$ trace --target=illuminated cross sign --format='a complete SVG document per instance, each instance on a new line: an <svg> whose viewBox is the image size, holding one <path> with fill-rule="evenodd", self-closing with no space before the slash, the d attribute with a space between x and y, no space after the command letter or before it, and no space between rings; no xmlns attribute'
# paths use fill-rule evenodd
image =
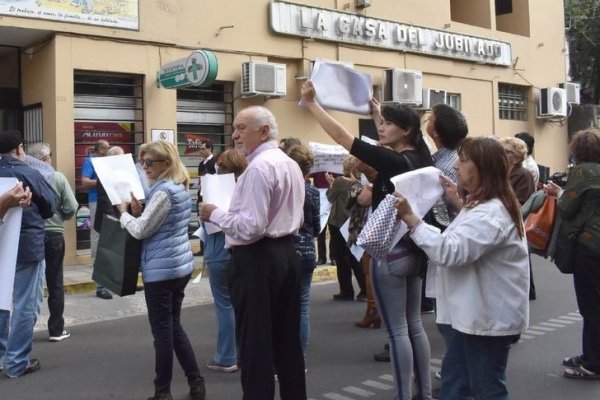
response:
<svg viewBox="0 0 600 400"><path fill-rule="evenodd" d="M193 86L200 87L210 86L215 80L218 72L218 64L215 56L212 52L204 50L196 50L191 53L189 57L177 60L164 65L157 74L157 86L165 88L176 88Z"/></svg>

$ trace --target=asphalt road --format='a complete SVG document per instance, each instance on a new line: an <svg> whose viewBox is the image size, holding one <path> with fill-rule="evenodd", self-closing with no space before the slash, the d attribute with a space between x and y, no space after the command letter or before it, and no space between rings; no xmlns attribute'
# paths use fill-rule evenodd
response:
<svg viewBox="0 0 600 400"><path fill-rule="evenodd" d="M151 335L144 311L142 294L106 302L87 294L67 296L67 313L72 337L60 343L48 343L46 331L42 328L37 331L32 356L41 360L42 368L39 372L16 379L0 378L0 400L74 399L145 399L153 393L153 352ZM534 256L534 269L539 300L531 302L531 329L511 351L508 370L508 385L513 400L527 399L554 400L563 399L600 400L600 381L574 381L563 378L560 363L562 357L578 354L580 348L581 326L570 277L561 274L546 261ZM372 355L382 349L385 339L385 329L359 329L352 325L363 314L365 304L357 302L337 302L330 299L337 289L337 283L314 284L312 294L312 335L308 358L307 382L309 398L316 400L352 400L361 399L380 400L393 398L389 364L373 362ZM206 288L201 285L190 287L190 301L181 318L191 338L207 384L208 399L215 400L241 399L239 373L227 374L210 371L204 365L212 356L216 335L212 304L193 305L206 300ZM430 338L432 350L432 369L437 369L443 354L443 343L435 327L433 315L423 315L424 323ZM172 391L175 399L187 399L187 383L179 366L175 363Z"/></svg>

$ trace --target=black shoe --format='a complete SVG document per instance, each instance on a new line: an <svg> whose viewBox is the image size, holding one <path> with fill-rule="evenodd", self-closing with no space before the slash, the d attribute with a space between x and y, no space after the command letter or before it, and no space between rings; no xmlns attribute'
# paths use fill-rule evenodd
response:
<svg viewBox="0 0 600 400"><path fill-rule="evenodd" d="M378 362L390 362L390 360L389 351L385 351L381 353L379 353L374 355L374 360Z"/></svg>
<svg viewBox="0 0 600 400"><path fill-rule="evenodd" d="M192 400L204 400L206 393L204 379L203 377L188 378L188 383L190 387L189 395Z"/></svg>
<svg viewBox="0 0 600 400"><path fill-rule="evenodd" d="M335 266L336 264L335 260L330 260L330 265Z"/></svg>
<svg viewBox="0 0 600 400"><path fill-rule="evenodd" d="M317 265L322 265L326 264L326 259L318 259L317 261Z"/></svg>
<svg viewBox="0 0 600 400"><path fill-rule="evenodd" d="M364 292L360 292L356 297L356 300L359 301L366 302L367 300L366 294Z"/></svg>
<svg viewBox="0 0 600 400"><path fill-rule="evenodd" d="M529 294L529 300L536 300L537 296L536 295L536 291L534 290L535 291L530 291Z"/></svg>
<svg viewBox="0 0 600 400"><path fill-rule="evenodd" d="M354 295L346 295L339 293L341 294L334 294L333 297L334 300L347 301L353 301L354 299Z"/></svg>
<svg viewBox="0 0 600 400"><path fill-rule="evenodd" d="M41 365L38 359L30 359L29 365L24 372L23 375L33 373L41 369Z"/></svg>
<svg viewBox="0 0 600 400"><path fill-rule="evenodd" d="M144 286L142 285L138 285L140 284L136 285L136 291L142 291L144 290Z"/></svg>
<svg viewBox="0 0 600 400"><path fill-rule="evenodd" d="M201 250L193 254L195 256L203 256L203 251Z"/></svg>
<svg viewBox="0 0 600 400"><path fill-rule="evenodd" d="M96 296L102 299L104 299L108 300L113 298L112 294L106 289L105 288L100 290L99 290L96 292Z"/></svg>
<svg viewBox="0 0 600 400"><path fill-rule="evenodd" d="M147 400L173 400L172 396L170 392L158 392L153 396L148 398Z"/></svg>
<svg viewBox="0 0 600 400"><path fill-rule="evenodd" d="M389 342L384 345L384 350L388 352L389 352L389 348L390 348Z"/></svg>

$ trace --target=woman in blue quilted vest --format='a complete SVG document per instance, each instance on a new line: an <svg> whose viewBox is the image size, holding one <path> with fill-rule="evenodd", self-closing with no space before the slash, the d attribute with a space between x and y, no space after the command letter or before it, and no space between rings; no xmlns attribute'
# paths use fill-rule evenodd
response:
<svg viewBox="0 0 600 400"><path fill-rule="evenodd" d="M200 373L195 355L186 333L180 323L180 317L184 291L190 279L193 268L193 256L187 235L190 217L191 201L187 188L189 176L178 155L177 150L173 144L161 140L141 145L139 157L150 186L143 212L137 218L127 212L127 204L121 204L117 206L121 214L120 223L135 238L142 240L141 269L150 324L154 340L155 354L155 394L147 400L172 400L170 390L174 352L188 379L191 399L201 400L205 398L204 380ZM138 201L132 198L132 211L141 210Z"/></svg>

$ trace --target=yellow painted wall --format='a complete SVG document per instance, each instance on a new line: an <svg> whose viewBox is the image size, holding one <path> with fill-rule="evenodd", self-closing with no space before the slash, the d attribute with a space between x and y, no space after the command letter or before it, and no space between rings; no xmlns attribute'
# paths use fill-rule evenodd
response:
<svg viewBox="0 0 600 400"><path fill-rule="evenodd" d="M565 80L563 5L562 0L519 0L514 2L515 10L529 15L529 38L524 31L515 34L452 21L450 0L378 0L365 10L356 10L351 0L318 0L304 3L310 5L458 33L505 41L511 44L514 67L503 67L368 47L276 35L269 29L269 0L223 0L216 2L189 0L162 0L158 1L140 1L140 31L134 31L2 16L0 25L52 31L54 36L49 42L38 44L32 57L22 55L22 80L24 105L43 103L45 139L54 147L56 167L67 175L73 186L74 180L73 73L78 70L140 75L144 77L144 122L146 141L152 128L176 128L176 91L155 87L156 73L163 64L187 56L194 49L212 49L219 61L218 81L234 82L234 112L248 105L260 104L270 108L279 120L281 137L297 136L306 141L332 143L306 111L297 106L302 80L296 79L308 75L310 62L318 58L352 62L358 70L372 74L374 85L381 86L384 68L398 67L423 71L423 86L461 94L462 107L472 135L511 135L520 131L528 131L536 137L535 156L539 163L551 167L552 171L562 170L567 162L567 128L554 121L535 119L539 88L554 86ZM278 62L287 64L287 96L281 99L265 99L261 97L246 100L239 98L241 63L249 60ZM499 82L526 86L530 94L527 121L507 121L498 119L497 86ZM74 222L67 224L67 264L88 262L87 256L75 255ZM352 131L358 133L358 116L336 112L334 116ZM485 13L486 6L493 16L493 1L478 2L477 14ZM503 17L498 19L499 27L510 27ZM487 25L495 27L496 19Z"/></svg>

